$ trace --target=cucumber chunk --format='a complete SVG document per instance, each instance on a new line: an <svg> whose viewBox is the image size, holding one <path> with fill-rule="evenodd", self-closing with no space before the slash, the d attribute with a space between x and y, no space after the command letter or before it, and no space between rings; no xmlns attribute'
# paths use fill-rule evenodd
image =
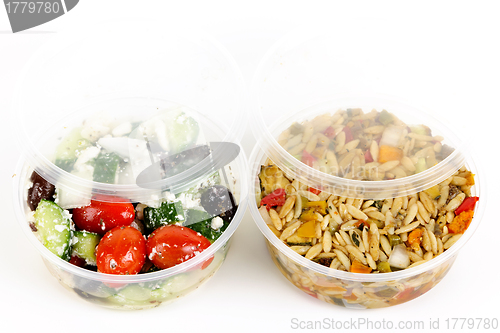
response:
<svg viewBox="0 0 500 333"><path fill-rule="evenodd" d="M81 151L90 146L90 142L81 136L81 128L75 128L70 134L64 137L56 149L55 158L55 164L62 169L68 172L72 170L73 166L76 161L78 156Z"/></svg>
<svg viewBox="0 0 500 333"><path fill-rule="evenodd" d="M75 231L73 237L73 243L72 254L77 256L85 260L88 265L96 265L96 260L95 249L99 242L101 237L97 234L85 231Z"/></svg>
<svg viewBox="0 0 500 333"><path fill-rule="evenodd" d="M145 226L149 233L151 232L159 227L163 225L172 224L177 222L181 222L185 220L184 216L184 212L180 201L174 202L163 202L159 208L147 207L143 210Z"/></svg>
<svg viewBox="0 0 500 333"><path fill-rule="evenodd" d="M170 150L170 154L178 153L188 148L196 142L198 138L199 132L199 125L196 120L182 112L178 113L173 111L173 117L169 117L168 121L166 121L166 124L169 141Z"/></svg>
<svg viewBox="0 0 500 333"><path fill-rule="evenodd" d="M93 175L93 180L97 182L106 183L111 183L109 184L115 183L115 177L118 167L120 161L120 157L114 153L109 153L101 151L95 160L94 170Z"/></svg>
<svg viewBox="0 0 500 333"><path fill-rule="evenodd" d="M212 243L216 241L229 226L229 222L224 222L221 228L215 229L212 228L212 221L213 217L209 214L207 212L195 209L188 209L186 212L186 221L184 225L193 230L199 233L208 239Z"/></svg>
<svg viewBox="0 0 500 333"><path fill-rule="evenodd" d="M35 221L35 225L43 245L50 251L64 260L68 261L70 260L72 231L71 228L71 220L68 212L63 209L53 202L42 199L39 204L34 214Z"/></svg>

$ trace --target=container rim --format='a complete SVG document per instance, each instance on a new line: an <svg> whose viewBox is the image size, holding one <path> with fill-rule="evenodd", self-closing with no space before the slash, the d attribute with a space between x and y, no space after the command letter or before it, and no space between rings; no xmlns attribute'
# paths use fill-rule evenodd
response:
<svg viewBox="0 0 500 333"><path fill-rule="evenodd" d="M475 180L476 193L481 199L476 206L473 220L467 230L463 235L451 248L429 261L412 268L399 271L379 274L367 274L346 272L333 269L323 266L305 258L294 251L277 238L261 217L255 201L256 194L260 192L256 187L258 183L258 169L266 156L265 152L257 144L249 157L249 165L250 173L249 186L250 192L248 197L253 199L249 204L249 209L254 220L260 230L267 240L276 248L294 262L303 267L310 269L316 273L335 278L360 282L380 282L404 279L424 273L437 267L456 255L459 251L472 236L476 231L483 216L486 204L486 183L484 180L484 171L474 163L470 152L467 155L467 159L466 164L476 171L476 182ZM473 156L476 161L477 156Z"/></svg>
<svg viewBox="0 0 500 333"><path fill-rule="evenodd" d="M30 242L44 258L56 266L70 273L83 278L108 283L137 283L148 282L166 278L182 273L186 272L198 266L209 259L223 246L229 241L241 222L246 211L248 190L247 185L247 160L245 154L240 154L235 160L240 183L240 199L237 211L233 219L224 233L212 244L207 249L191 259L173 267L155 272L133 275L119 275L107 274L88 270L76 266L58 257L48 250L37 238L32 231L27 222L23 206L25 187L23 183L24 178L29 176L27 173L29 165L25 159L21 157L17 164L15 174L17 175L13 179L13 189L14 211L21 228Z"/></svg>

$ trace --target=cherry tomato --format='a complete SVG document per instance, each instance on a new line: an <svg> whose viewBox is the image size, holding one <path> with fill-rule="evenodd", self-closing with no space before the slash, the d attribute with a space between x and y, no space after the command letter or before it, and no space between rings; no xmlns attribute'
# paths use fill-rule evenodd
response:
<svg viewBox="0 0 500 333"><path fill-rule="evenodd" d="M129 202L126 203L117 201L123 201L122 198L110 196L104 196L100 195L93 198L90 205L83 207L73 209L73 220L79 229L84 230L102 235L108 231L118 226L128 226L134 221L135 215L135 211L133 205Z"/></svg>
<svg viewBox="0 0 500 333"><path fill-rule="evenodd" d="M149 235L146 246L148 257L158 268L165 269L174 266L190 259L203 251L211 245L210 241L200 234L189 228L175 225L167 225L159 228ZM202 269L209 265L213 257L207 260L208 264L203 264Z"/></svg>
<svg viewBox="0 0 500 333"><path fill-rule="evenodd" d="M102 238L96 248L97 267L99 272L110 274L114 274L129 275L136 274L140 271L144 264L146 259L146 242L142 234L135 228L128 226L116 227L107 232Z"/></svg>

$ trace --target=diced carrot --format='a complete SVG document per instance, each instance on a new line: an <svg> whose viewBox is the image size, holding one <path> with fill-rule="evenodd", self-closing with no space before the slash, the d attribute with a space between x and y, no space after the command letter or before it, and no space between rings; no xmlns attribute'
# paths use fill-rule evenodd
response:
<svg viewBox="0 0 500 333"><path fill-rule="evenodd" d="M390 161L396 160L400 161L403 156L403 152L401 149L387 145L381 145L379 151L378 163L384 163Z"/></svg>
<svg viewBox="0 0 500 333"><path fill-rule="evenodd" d="M356 260L354 260L350 268L350 272L355 273L369 273L373 270L368 266L363 265L360 261Z"/></svg>
<svg viewBox="0 0 500 333"><path fill-rule="evenodd" d="M465 211L461 212L458 216L455 216L454 220L448 225L448 229L450 233L455 233L453 234L461 233L465 232L465 231L469 226L472 220L473 214L475 213L471 210L467 210L469 211Z"/></svg>
<svg viewBox="0 0 500 333"><path fill-rule="evenodd" d="M410 232L410 233L408 236L408 243L411 245L415 243L419 245L420 245L423 233L423 231L421 228L417 228Z"/></svg>
<svg viewBox="0 0 500 333"><path fill-rule="evenodd" d="M316 237L316 221L310 221L305 223L301 226L299 228L297 231L297 235L300 237L308 237L313 238L311 237Z"/></svg>
<svg viewBox="0 0 500 333"><path fill-rule="evenodd" d="M304 208L312 208L319 213L323 215L327 214L326 213L327 202L325 201L310 201L312 202L307 202L304 206Z"/></svg>
<svg viewBox="0 0 500 333"><path fill-rule="evenodd" d="M465 177L467 181L466 185L471 186L475 184L474 178L474 174L470 173Z"/></svg>
<svg viewBox="0 0 500 333"><path fill-rule="evenodd" d="M354 224L356 228L359 228L362 224L364 229L365 225L368 229L370 227L368 223L364 220L360 219L362 220L357 220L359 221Z"/></svg>

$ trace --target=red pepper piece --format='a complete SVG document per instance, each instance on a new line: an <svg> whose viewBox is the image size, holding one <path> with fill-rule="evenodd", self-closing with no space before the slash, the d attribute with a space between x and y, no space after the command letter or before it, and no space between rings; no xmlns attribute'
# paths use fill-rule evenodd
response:
<svg viewBox="0 0 500 333"><path fill-rule="evenodd" d="M345 131L346 138L345 143L347 143L353 140L353 135L350 127L346 126L343 129L344 133Z"/></svg>
<svg viewBox="0 0 500 333"><path fill-rule="evenodd" d="M365 163L368 163L373 162L373 158L369 150L367 150L364 155L365 161Z"/></svg>
<svg viewBox="0 0 500 333"><path fill-rule="evenodd" d="M480 199L477 197L467 197L462 203L455 211L455 216L457 216L462 212L472 210L474 209L476 202Z"/></svg>
<svg viewBox="0 0 500 333"><path fill-rule="evenodd" d="M302 160L301 158L302 163L303 163L311 167L313 166L313 162L316 161L315 157L310 154L305 150L304 149L302 156Z"/></svg>
<svg viewBox="0 0 500 333"><path fill-rule="evenodd" d="M265 205L268 210L272 207L276 206L280 206L284 205L285 201L286 192L283 188L279 188L274 191L265 197L261 200L260 205Z"/></svg>
<svg viewBox="0 0 500 333"><path fill-rule="evenodd" d="M321 192L322 191L311 187L309 187L308 191L316 195L320 194Z"/></svg>
<svg viewBox="0 0 500 333"><path fill-rule="evenodd" d="M333 127L330 126L323 132L326 137L331 138L335 136L335 131Z"/></svg>

